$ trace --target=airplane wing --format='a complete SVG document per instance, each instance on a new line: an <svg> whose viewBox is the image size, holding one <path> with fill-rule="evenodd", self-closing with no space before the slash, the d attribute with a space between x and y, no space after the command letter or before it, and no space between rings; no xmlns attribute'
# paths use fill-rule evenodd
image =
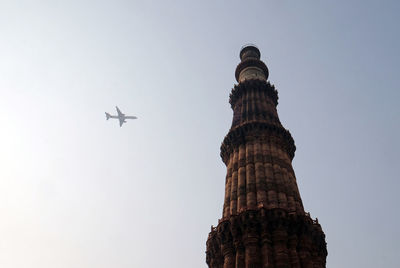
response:
<svg viewBox="0 0 400 268"><path fill-rule="evenodd" d="M121 128L122 126L125 121L126 120L122 117L118 117L120 125Z"/></svg>
<svg viewBox="0 0 400 268"><path fill-rule="evenodd" d="M119 118L122 114L123 116L123 114L116 105L116 108Z"/></svg>

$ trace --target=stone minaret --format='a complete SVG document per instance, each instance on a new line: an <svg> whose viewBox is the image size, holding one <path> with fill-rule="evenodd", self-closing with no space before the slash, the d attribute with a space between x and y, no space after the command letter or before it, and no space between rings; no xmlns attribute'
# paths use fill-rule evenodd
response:
<svg viewBox="0 0 400 268"><path fill-rule="evenodd" d="M277 91L268 81L268 68L260 59L260 51L254 46L250 45L244 47L240 52L241 61L236 69L235 75L238 82L232 90L229 101L233 110L233 118L232 125L221 146L221 157L227 168L223 213L217 227L212 227L207 240L206 262L210 268L261 268L316 268L325 267L327 254L325 236L317 220L313 220L304 210L291 162L296 149L291 134L281 125L276 108L278 101Z"/></svg>

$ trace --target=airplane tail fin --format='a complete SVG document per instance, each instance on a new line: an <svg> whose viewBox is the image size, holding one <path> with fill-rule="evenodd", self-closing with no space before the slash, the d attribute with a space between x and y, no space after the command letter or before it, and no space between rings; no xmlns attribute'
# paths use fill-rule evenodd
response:
<svg viewBox="0 0 400 268"><path fill-rule="evenodd" d="M106 113L106 120L110 120L108 119L112 116L110 114L106 112L105 115Z"/></svg>

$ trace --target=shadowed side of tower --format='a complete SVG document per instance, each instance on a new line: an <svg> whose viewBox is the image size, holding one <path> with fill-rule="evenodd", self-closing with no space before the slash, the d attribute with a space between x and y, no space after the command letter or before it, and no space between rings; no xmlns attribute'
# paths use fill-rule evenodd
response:
<svg viewBox="0 0 400 268"><path fill-rule="evenodd" d="M295 152L295 145L290 133L281 125L277 112L278 96L274 86L267 81L269 73L266 65L260 59L260 51L253 45L243 47L240 53L241 61L237 67L235 74L238 84L234 86L230 95L230 103L233 110L232 125L221 146L221 157L227 168L225 187L225 196L222 216L217 227L212 227L207 241L206 262L210 268L254 268L258 267L271 268L287 268L291 267L308 268L325 267L327 254L325 236L318 221L312 220L309 214L305 213L291 162Z"/></svg>

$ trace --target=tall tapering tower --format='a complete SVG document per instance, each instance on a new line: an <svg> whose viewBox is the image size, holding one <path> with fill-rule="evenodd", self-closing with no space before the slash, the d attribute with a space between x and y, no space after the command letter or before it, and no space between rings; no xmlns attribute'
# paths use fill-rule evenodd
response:
<svg viewBox="0 0 400 268"><path fill-rule="evenodd" d="M221 146L221 157L227 168L223 213L217 227L212 227L207 240L206 262L210 268L292 268L316 268L325 267L327 254L325 236L317 220L313 220L304 210L291 162L296 149L290 133L281 125L276 108L278 101L277 90L267 81L269 73L267 67L260 59L260 52L254 45L247 45L240 52L240 61L235 73L238 84L234 86L230 95L230 103L233 110L233 118L232 125Z"/></svg>

